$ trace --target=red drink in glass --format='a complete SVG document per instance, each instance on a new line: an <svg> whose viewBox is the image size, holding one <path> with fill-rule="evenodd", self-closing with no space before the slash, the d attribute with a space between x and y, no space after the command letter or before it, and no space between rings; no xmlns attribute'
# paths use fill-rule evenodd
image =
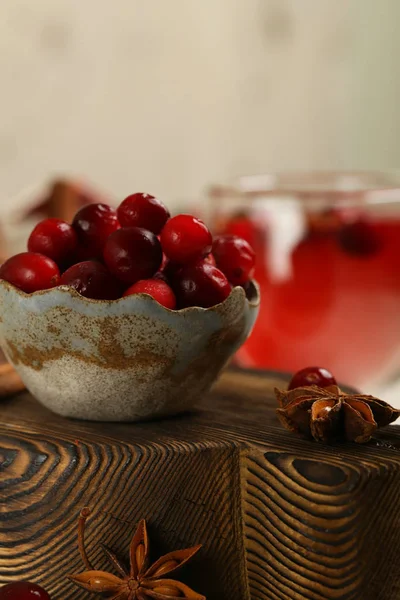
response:
<svg viewBox="0 0 400 600"><path fill-rule="evenodd" d="M333 372L338 380L357 387L383 382L397 373L400 356L400 180L389 174L370 175L361 173L271 176L244 179L236 188L218 187L212 191L213 224L216 231L234 233L246 238L255 248L257 255L256 278L260 286L262 299L260 313L253 334L236 356L241 366L273 369L293 372L309 365L321 365Z"/></svg>

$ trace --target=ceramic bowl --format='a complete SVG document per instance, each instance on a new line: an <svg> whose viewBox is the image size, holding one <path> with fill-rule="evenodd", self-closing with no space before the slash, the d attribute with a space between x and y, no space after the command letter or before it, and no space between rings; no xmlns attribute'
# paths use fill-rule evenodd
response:
<svg viewBox="0 0 400 600"><path fill-rule="evenodd" d="M114 301L102 301L86 299L69 287L59 287L27 295L5 281L0 281L0 345L28 389L41 403L54 412L67 417L103 421L138 421L176 414L189 409L203 397L227 362L249 335L256 319L259 306L259 293L257 284L252 284L248 300L243 289L237 286L224 302L209 309L194 307L173 311L164 308L148 295L142 294L134 295Z"/></svg>

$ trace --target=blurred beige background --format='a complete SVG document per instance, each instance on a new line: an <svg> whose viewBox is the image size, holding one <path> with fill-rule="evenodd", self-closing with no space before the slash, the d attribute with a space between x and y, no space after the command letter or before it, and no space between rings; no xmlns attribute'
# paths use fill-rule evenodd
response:
<svg viewBox="0 0 400 600"><path fill-rule="evenodd" d="M119 198L133 190L154 192L175 205L187 199L197 201L208 182L228 179L242 173L287 168L394 167L400 164L399 108L400 104L400 77L398 68L400 7L399 0L89 0L2 0L0 7L0 63L1 85L0 141L0 212L7 212L19 191L56 173L82 175Z"/></svg>

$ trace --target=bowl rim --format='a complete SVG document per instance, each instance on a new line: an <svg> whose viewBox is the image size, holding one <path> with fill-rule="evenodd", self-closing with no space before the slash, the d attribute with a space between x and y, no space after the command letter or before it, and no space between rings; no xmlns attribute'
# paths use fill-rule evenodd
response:
<svg viewBox="0 0 400 600"><path fill-rule="evenodd" d="M64 285L55 286L55 287L43 290L39 290L31 293L27 293L5 280L0 279L0 286L16 294L24 299L40 297L50 295L56 290L61 292L80 302L84 305L111 305L124 304L128 305L133 298L141 298L146 302L155 304L168 314L186 314L196 312L202 313L207 312L216 312L219 308L224 306L232 297L232 295L242 296L251 308L257 308L260 304L260 287L256 280L250 280L251 290L251 296L249 300L242 286L234 286L226 299L216 305L207 308L195 306L187 307L180 309L170 309L162 305L150 295L146 293L139 293L113 300L103 300L88 298L81 295L75 288Z"/></svg>

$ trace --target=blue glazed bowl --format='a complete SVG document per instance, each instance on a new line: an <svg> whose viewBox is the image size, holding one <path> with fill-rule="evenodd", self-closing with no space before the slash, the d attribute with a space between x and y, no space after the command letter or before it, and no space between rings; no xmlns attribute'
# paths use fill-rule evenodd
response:
<svg viewBox="0 0 400 600"><path fill-rule="evenodd" d="M27 295L4 281L0 281L0 345L28 389L37 400L54 412L67 417L103 421L138 421L176 414L194 406L211 386L224 366L249 335L257 318L260 300L258 286L252 282L248 300L243 289L236 286L224 302L208 309L192 307L176 311L166 309L146 294L133 295L114 301L101 301L84 298L71 288L59 287Z"/></svg>

